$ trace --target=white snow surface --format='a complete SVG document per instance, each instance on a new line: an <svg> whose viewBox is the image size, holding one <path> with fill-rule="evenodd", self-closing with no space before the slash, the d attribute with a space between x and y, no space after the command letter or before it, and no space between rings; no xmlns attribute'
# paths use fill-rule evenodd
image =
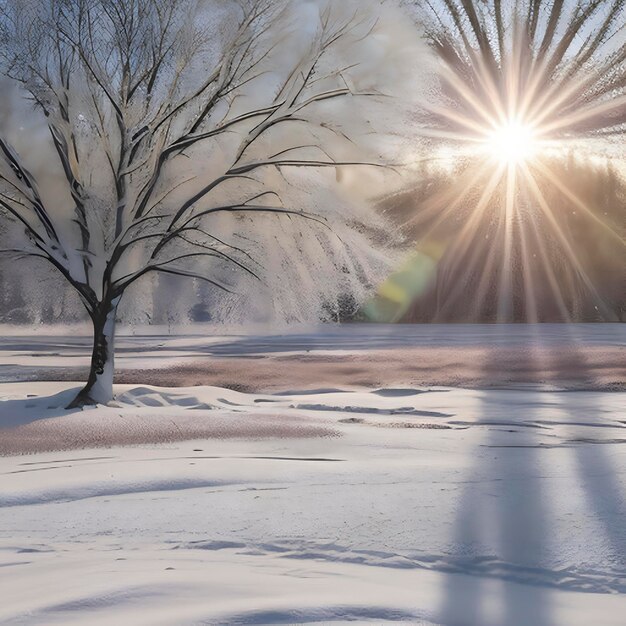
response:
<svg viewBox="0 0 626 626"><path fill-rule="evenodd" d="M0 457L0 624L244 624L392 622L454 626L530 626L623 625L626 612L626 398L625 392L565 391L537 386L511 389L396 388L361 390L322 389L275 394L245 393L214 387L166 388L118 384L114 404L67 413L59 409L80 383L0 382L0 421L5 441L23 431L28 439L53 430L62 439L66 434L105 428L105 434L192 431L193 424L208 434L193 439L117 447L98 447Z"/></svg>

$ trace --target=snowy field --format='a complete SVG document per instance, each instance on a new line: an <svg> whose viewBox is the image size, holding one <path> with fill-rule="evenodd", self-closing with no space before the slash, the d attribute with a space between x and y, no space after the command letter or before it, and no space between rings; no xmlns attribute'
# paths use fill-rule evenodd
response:
<svg viewBox="0 0 626 626"><path fill-rule="evenodd" d="M355 326L279 335L171 336L147 333L119 338L117 399L109 406L67 413L58 408L68 402L89 358L88 338L60 333L44 336L13 329L0 339L0 454L0 624L256 624L401 621L452 626L530 626L623 625L626 606L626 401L624 366L624 325L519 326Z"/></svg>
<svg viewBox="0 0 626 626"><path fill-rule="evenodd" d="M624 349L626 330L620 324L466 325L412 325L355 324L287 330L280 335L259 327L255 333L199 326L187 327L169 335L164 327L145 327L119 332L116 342L116 382L165 386L213 385L247 391L285 391L337 387L358 389L363 387L444 385L477 388L532 384L580 389L624 389ZM29 328L0 326L0 381L86 381L90 356L91 338L86 327Z"/></svg>

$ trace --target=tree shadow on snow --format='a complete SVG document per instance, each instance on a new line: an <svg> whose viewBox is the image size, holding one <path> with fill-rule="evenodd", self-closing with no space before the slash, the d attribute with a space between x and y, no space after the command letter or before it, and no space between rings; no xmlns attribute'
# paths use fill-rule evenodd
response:
<svg viewBox="0 0 626 626"><path fill-rule="evenodd" d="M518 595L518 585L505 584L503 594L499 596L499 587L494 585L496 579L521 582L533 576L533 570L541 568L547 524L541 481L538 471L538 429L519 427L513 420L507 425L508 416L501 414L487 391L481 398L479 421L498 423L477 427L486 429L485 438L476 450L474 468L463 488L456 513L454 542L450 549L458 560L456 571L466 572L468 576L449 575L439 621L448 626L462 626L495 624L549 626L549 608L542 593L534 594L535 602L528 604L525 595ZM541 399L532 392L525 392L532 395L528 421L541 405ZM500 447L511 441L511 430L517 431L515 435L521 447L512 448ZM532 366L532 355L525 351L520 358L528 361L525 366ZM485 362L485 370L491 370L497 364Z"/></svg>
<svg viewBox="0 0 626 626"><path fill-rule="evenodd" d="M576 582L563 582L561 574L549 560L549 541L563 539L551 535L552 524L549 518L548 477L541 475L550 465L550 448L557 447L562 455L565 450L577 472L573 482L582 495L583 502L610 547L609 556L603 567L616 586L626 586L626 527L623 522L626 511L623 489L613 457L619 440L612 438L608 427L621 428L620 424L603 422L604 410L596 398L582 391L557 392L525 390L524 417L507 425L508 415L503 415L502 403L494 405L488 392L482 396L478 422L498 422L497 426L487 426L484 440L476 447L474 467L464 483L457 507L453 543L450 550L456 563L452 570L470 575L449 575L438 619L445 626L486 626L491 624L555 626L547 587L576 588ZM558 359L566 358L580 365L574 382L579 389L593 389L596 381L585 367L584 355L572 337L572 348L565 352L559 350L544 358L552 361L544 371L559 372ZM563 436L556 436L540 409L549 407L559 415L557 422L566 429ZM531 368L538 354L530 350L520 353ZM547 380L557 388L565 381ZM528 585L533 585L532 595L528 594Z"/></svg>
<svg viewBox="0 0 626 626"><path fill-rule="evenodd" d="M81 388L77 386L49 396L32 396L24 398L4 400L0 401L0 428L12 428L25 425L39 420L62 416L81 409L65 409Z"/></svg>
<svg viewBox="0 0 626 626"><path fill-rule="evenodd" d="M622 423L610 431L591 427L578 429L571 440L575 466L588 509L594 512L605 538L610 544L610 557L606 565L610 568L626 583L626 497L623 480L620 481L620 469L613 459L620 451L619 446L626 444L626 435L618 431L618 437L613 436L616 428L626 428ZM602 427L600 422L604 409L591 401L586 393L571 392L560 394L560 408L566 421L572 424L580 423L582 414L585 423ZM562 357L582 364L576 381L582 389L592 389L594 385L593 377L585 366L585 355L574 346L568 354ZM611 400L609 391L606 399Z"/></svg>

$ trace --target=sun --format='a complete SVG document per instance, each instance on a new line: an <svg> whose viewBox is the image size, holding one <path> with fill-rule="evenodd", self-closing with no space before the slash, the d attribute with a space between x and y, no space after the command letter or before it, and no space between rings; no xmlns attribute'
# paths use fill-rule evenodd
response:
<svg viewBox="0 0 626 626"><path fill-rule="evenodd" d="M541 2L537 0L498 1L494 0L445 0L420 2L425 8L424 30L438 60L434 96L425 98L422 133L428 144L441 150L426 156L451 172L450 183L437 187L421 204L411 221L424 227L419 237L423 243L445 231L446 248L438 264L435 294L437 320L472 290L471 314L477 320L481 311L500 321L540 321L539 306L545 301L565 322L577 317L584 292L609 320L613 318L610 303L605 303L594 283L596 263L592 256L579 254L578 241L584 241L586 222L622 250L623 234L605 210L604 196L587 193L587 182L600 181L616 148L615 165L622 171L621 156L626 125L624 84L626 79L624 49L615 43L624 32L625 0ZM578 162L583 163L588 180L571 181ZM594 155L605 164L595 165Z"/></svg>
<svg viewBox="0 0 626 626"><path fill-rule="evenodd" d="M485 150L492 158L505 165L521 165L533 157L538 149L538 142L535 130L531 125L513 118L496 127L488 133L485 142Z"/></svg>

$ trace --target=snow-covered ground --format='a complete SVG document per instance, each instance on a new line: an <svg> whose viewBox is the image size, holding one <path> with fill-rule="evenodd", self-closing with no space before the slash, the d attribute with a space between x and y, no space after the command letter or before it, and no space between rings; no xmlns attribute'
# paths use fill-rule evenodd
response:
<svg viewBox="0 0 626 626"><path fill-rule="evenodd" d="M396 325L374 324L354 324L343 326L291 329L272 335L260 328L255 332L232 329L227 335L223 329L197 325L180 329L180 334L169 335L160 327L121 329L116 340L116 381L124 383L170 386L214 385L248 391L285 391L333 387L352 388L402 385L411 386L444 385L459 387L506 387L528 383L579 389L623 389L625 326L618 324ZM90 338L87 327L57 327L48 335L22 327L0 327L0 381L74 381L86 379L90 356Z"/></svg>
<svg viewBox="0 0 626 626"><path fill-rule="evenodd" d="M197 341L190 337L158 339L181 352L166 359L188 358L184 353L198 344L197 359L210 350L241 351L242 377L254 374L250 363L271 351L304 361L319 349L333 356L369 359L426 344L453 348L461 360L475 346L494 345L549 359L554 349L579 355L579 391L563 390L556 376L540 385L521 381L509 386L490 387L488 361L480 361L485 384L473 389L399 384L376 388L342 383L324 388L313 379L303 386L245 393L219 387L158 387L134 384L117 385L117 400L110 406L66 413L60 409L78 382L14 382L17 377L38 373L38 359L51 359L52 368L85 357L85 346L72 338L5 337L0 344L4 374L0 389L1 456L0 461L0 622L10 624L252 624L402 621L453 626L528 626L623 625L626 604L626 393L594 385L595 370L585 371L591 351L624 350L623 326L539 328L511 327L495 339L493 328L475 327L470 334L416 326L415 333L372 327L372 346L359 328L320 333ZM136 336L122 342L121 371L136 359L144 366L157 347ZM612 382L623 386L625 373L612 366ZM157 365L167 371L173 361Z"/></svg>

